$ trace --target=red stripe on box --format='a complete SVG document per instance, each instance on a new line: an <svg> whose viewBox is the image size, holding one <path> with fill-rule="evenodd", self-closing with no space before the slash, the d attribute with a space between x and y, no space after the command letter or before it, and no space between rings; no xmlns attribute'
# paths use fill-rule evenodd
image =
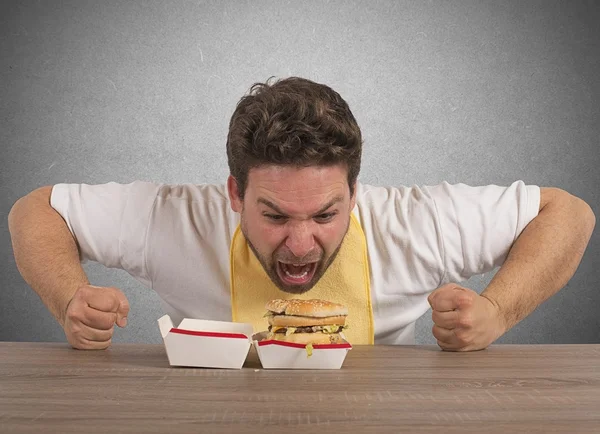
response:
<svg viewBox="0 0 600 434"><path fill-rule="evenodd" d="M247 335L236 333L213 332L195 331L187 330L183 329L173 328L169 331L172 333L183 334L188 335L208 337L230 338L243 339L248 339Z"/></svg>
<svg viewBox="0 0 600 434"><path fill-rule="evenodd" d="M304 349L307 345L296 343L274 340L265 340L263 341L259 341L258 344L259 346L272 345L276 345ZM313 345L313 349L338 349L351 348L351 345L348 343L344 343L340 344L319 344Z"/></svg>

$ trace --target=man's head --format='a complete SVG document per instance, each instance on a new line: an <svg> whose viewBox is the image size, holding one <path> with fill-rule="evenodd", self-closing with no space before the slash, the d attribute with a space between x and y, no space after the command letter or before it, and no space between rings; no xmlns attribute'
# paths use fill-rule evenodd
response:
<svg viewBox="0 0 600 434"><path fill-rule="evenodd" d="M228 190L234 211L240 212L242 230L249 244L273 282L282 290L293 293L301 293L310 289L324 273L337 254L348 228L350 215L355 203L355 186L360 167L362 141L360 129L346 102L329 87L299 78L290 78L273 83L255 84L247 95L241 99L231 119L227 145L228 162L231 174L228 180Z"/></svg>

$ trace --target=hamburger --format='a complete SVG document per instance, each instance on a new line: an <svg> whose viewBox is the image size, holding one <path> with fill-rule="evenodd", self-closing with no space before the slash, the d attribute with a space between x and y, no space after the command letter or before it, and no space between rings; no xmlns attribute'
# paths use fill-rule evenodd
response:
<svg viewBox="0 0 600 434"><path fill-rule="evenodd" d="M346 343L341 333L347 327L346 320L349 310L341 304L319 299L302 300L296 299L285 300L281 299L275 299L268 302L265 306L269 325L266 339L301 344L305 345L310 356L313 345Z"/></svg>

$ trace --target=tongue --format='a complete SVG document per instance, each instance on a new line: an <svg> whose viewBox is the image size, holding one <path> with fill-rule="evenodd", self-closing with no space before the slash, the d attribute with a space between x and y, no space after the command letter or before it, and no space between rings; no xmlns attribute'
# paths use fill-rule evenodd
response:
<svg viewBox="0 0 600 434"><path fill-rule="evenodd" d="M293 275L300 275L302 274L309 269L310 265L306 264L308 265L295 266L291 264L286 264L286 268L289 273Z"/></svg>

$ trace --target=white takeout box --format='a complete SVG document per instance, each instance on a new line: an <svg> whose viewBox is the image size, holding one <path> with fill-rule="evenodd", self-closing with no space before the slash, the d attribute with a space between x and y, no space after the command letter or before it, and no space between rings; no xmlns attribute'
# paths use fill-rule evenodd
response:
<svg viewBox="0 0 600 434"><path fill-rule="evenodd" d="M170 315L163 315L158 321L170 366L241 369L248 355L251 345L255 347L261 364L264 369L340 369L351 347L350 343L319 345L314 345L310 358L304 345L272 340L264 340L264 332L253 334L252 324L219 321L192 319L187 318L181 321L178 327L174 327Z"/></svg>
<svg viewBox="0 0 600 434"><path fill-rule="evenodd" d="M175 366L218 368L241 369L246 359L252 344L251 338L253 333L253 326L249 324L184 318L176 329L169 315L163 315L158 321L161 333L170 365Z"/></svg>
<svg viewBox="0 0 600 434"><path fill-rule="evenodd" d="M312 355L309 357L305 345L279 341L275 340L264 340L264 333L258 333L253 336L253 342L259 357L262 367L266 369L340 369L347 355L348 351L352 348L349 343L313 345Z"/></svg>

